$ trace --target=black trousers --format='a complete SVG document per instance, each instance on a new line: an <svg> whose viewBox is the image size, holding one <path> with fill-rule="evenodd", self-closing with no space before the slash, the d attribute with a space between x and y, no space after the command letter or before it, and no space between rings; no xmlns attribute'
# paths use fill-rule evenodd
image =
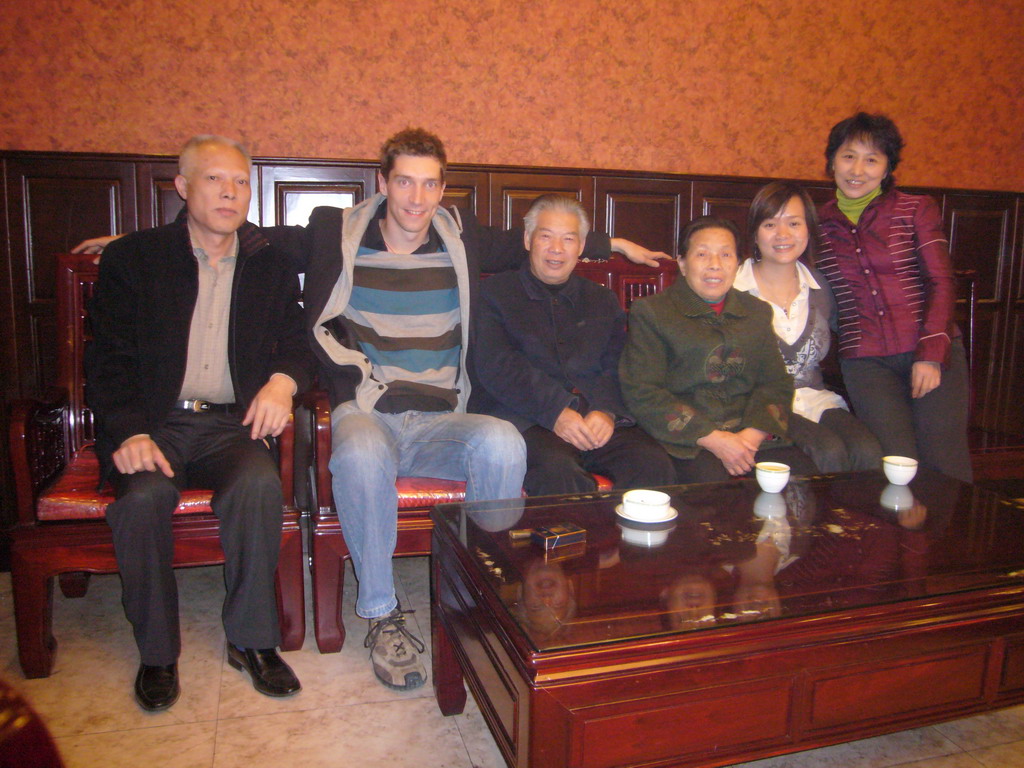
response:
<svg viewBox="0 0 1024 768"><path fill-rule="evenodd" d="M109 505L105 516L113 532L115 551L123 586L123 603L144 664L165 665L175 662L180 652L177 585L173 570L172 514L179 502L180 490L189 486L213 490L212 508L219 521L220 540L224 551L226 594L222 614L227 640L242 648L271 648L281 643L274 579L279 554L282 520L282 494L277 464L263 441L253 441L237 415L173 411L159 431L150 435L173 467L176 476L168 478L160 471L115 476L116 501Z"/></svg>
<svg viewBox="0 0 1024 768"><path fill-rule="evenodd" d="M527 449L527 470L523 484L529 496L570 493L585 493L594 491L597 485L590 472L609 476L613 481L614 487L622 489L663 486L674 484L675 473L669 456L659 444L639 427L617 427L608 442L600 448L588 451L581 451L546 428L534 425L522 433Z"/></svg>
<svg viewBox="0 0 1024 768"><path fill-rule="evenodd" d="M839 472L877 469L881 467L882 450L878 440L867 427L854 416L842 408L831 408L823 412L819 422L814 422L797 414L791 414L788 426L788 438L810 456L822 472Z"/></svg>
<svg viewBox="0 0 1024 768"><path fill-rule="evenodd" d="M672 458L677 473L677 482L681 484L707 482L714 482L732 479L721 460L708 450L701 449L695 458L689 459ZM818 469L810 457L794 445L787 447L764 447L755 454L755 462L768 461L784 463L790 466L792 476L818 474Z"/></svg>
<svg viewBox="0 0 1024 768"><path fill-rule="evenodd" d="M969 381L965 351L961 340L957 337L952 344L949 367L943 371L940 386L923 397L915 399L911 396L912 353L880 357L841 359L841 371L854 409L858 417L877 437L885 454L912 457L945 474L966 482L972 482L972 469L967 437L969 398Z"/></svg>

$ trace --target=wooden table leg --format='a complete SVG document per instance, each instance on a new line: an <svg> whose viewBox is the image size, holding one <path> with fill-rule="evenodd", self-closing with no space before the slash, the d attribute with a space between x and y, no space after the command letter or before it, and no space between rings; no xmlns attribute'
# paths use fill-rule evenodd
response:
<svg viewBox="0 0 1024 768"><path fill-rule="evenodd" d="M437 603L437 594L439 589L438 574L434 572L434 598L431 605L432 659L432 676L436 699L440 710L444 716L461 714L465 708L466 694L462 672L449 635Z"/></svg>

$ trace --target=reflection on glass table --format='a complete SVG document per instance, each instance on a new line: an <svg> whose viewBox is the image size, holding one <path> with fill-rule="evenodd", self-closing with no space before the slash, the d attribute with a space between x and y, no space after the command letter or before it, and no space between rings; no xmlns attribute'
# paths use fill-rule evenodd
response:
<svg viewBox="0 0 1024 768"><path fill-rule="evenodd" d="M815 616L821 613L990 587L1024 579L1024 510L1013 502L922 468L909 486L890 486L880 471L793 479L780 494L764 494L751 479L669 488L678 518L647 530L616 515L621 493L440 506L435 517L454 530L518 625L539 651L681 632L713 632L736 624ZM528 540L512 540L507 531L562 523L571 522L586 529L586 544L546 552Z"/></svg>

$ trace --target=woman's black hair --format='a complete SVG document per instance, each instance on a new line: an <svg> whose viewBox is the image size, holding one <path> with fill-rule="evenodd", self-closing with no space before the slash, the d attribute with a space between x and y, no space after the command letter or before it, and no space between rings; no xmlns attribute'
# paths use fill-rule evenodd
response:
<svg viewBox="0 0 1024 768"><path fill-rule="evenodd" d="M694 235L700 231L713 228L725 229L733 235L737 250L737 258L739 258L739 252L742 246L742 239L738 228L735 223L728 219L710 215L706 215L694 219L685 226L680 235L680 245L679 258L684 258L689 249L690 242Z"/></svg>
<svg viewBox="0 0 1024 768"><path fill-rule="evenodd" d="M830 178L834 176L834 158L840 147L849 140L859 139L884 153L888 160L887 174L881 183L882 190L887 191L895 185L894 172L899 162L904 143L903 139L895 123L887 115L859 112L854 115L838 123L831 129L825 152L826 162L825 173Z"/></svg>
<svg viewBox="0 0 1024 768"><path fill-rule="evenodd" d="M751 254L755 261L760 261L762 257L757 246L757 233L764 220L776 217L794 196L802 201L805 209L805 220L808 231L808 242L804 252L799 259L809 266L814 266L816 241L818 237L818 224L815 206L807 192L799 185L791 182L775 181L761 188L756 195L749 210L748 219L748 237Z"/></svg>

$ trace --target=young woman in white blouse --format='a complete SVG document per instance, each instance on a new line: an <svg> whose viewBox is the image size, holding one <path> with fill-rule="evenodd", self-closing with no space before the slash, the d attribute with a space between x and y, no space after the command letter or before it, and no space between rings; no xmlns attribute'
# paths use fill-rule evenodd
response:
<svg viewBox="0 0 1024 768"><path fill-rule="evenodd" d="M773 311L773 325L787 369L794 377L795 391L788 437L815 461L822 471L829 472L867 469L879 467L882 451L878 441L865 425L852 415L842 397L825 388L820 364L829 351L831 332L835 325L836 306L827 282L813 267L814 246L817 236L816 211L806 192L797 185L785 182L773 182L759 191L750 208L748 228L752 254L739 269L734 286L738 290L746 291L768 303Z"/></svg>

